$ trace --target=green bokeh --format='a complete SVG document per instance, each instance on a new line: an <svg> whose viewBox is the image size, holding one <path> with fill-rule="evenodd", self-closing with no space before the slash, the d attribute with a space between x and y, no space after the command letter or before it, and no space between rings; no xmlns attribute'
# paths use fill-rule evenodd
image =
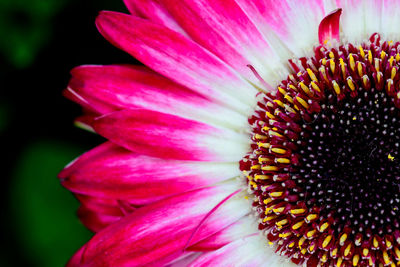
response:
<svg viewBox="0 0 400 267"><path fill-rule="evenodd" d="M61 187L56 176L66 163L83 152L82 149L63 143L49 140L38 142L29 146L23 152L17 165L10 192L11 204L15 213L12 219L18 234L17 239L24 250L25 255L34 266L51 267L64 266L72 254L90 238L91 234L78 220L73 211L79 206L78 202L68 191Z"/></svg>
<svg viewBox="0 0 400 267"><path fill-rule="evenodd" d="M7 60L14 66L18 68L26 67L32 63L41 47L48 41L52 30L52 20L57 14L67 1L65 0L0 0L0 51Z"/></svg>

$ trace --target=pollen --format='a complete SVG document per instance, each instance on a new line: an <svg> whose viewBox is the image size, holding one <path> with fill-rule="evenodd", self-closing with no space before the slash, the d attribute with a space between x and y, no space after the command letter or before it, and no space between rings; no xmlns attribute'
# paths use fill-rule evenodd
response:
<svg viewBox="0 0 400 267"><path fill-rule="evenodd" d="M328 48L323 45L315 48L313 57L296 60L291 74L278 85L275 93L261 92L255 113L248 119L252 133L251 150L240 163L240 167L249 186L255 211L260 218L259 228L280 255L285 255L296 264L310 266L394 266L400 263L400 166L398 162L400 147L400 42L385 42L375 33L368 41L356 46L349 44Z"/></svg>

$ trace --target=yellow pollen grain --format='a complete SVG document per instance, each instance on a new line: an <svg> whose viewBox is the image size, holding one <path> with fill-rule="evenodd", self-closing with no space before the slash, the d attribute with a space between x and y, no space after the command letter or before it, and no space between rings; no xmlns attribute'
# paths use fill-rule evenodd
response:
<svg viewBox="0 0 400 267"><path fill-rule="evenodd" d="M285 164L289 164L290 163L290 159L286 158L277 158L275 159L277 163Z"/></svg>
<svg viewBox="0 0 400 267"><path fill-rule="evenodd" d="M388 155L388 159L392 161L394 161L395 157L393 156L389 153Z"/></svg>
<svg viewBox="0 0 400 267"><path fill-rule="evenodd" d="M350 52L349 58L349 62L351 70L354 71L355 69L355 61L353 56Z"/></svg>
<svg viewBox="0 0 400 267"><path fill-rule="evenodd" d="M320 232L324 232L329 226L329 224L330 223L326 222L322 224L319 230Z"/></svg>
<svg viewBox="0 0 400 267"><path fill-rule="evenodd" d="M299 84L301 88L307 95L311 95L311 92L307 86L302 82L299 83Z"/></svg>
<svg viewBox="0 0 400 267"><path fill-rule="evenodd" d="M274 207L273 212L278 213L280 213L284 211L285 207L278 207L280 208L275 208Z"/></svg>
<svg viewBox="0 0 400 267"><path fill-rule="evenodd" d="M354 255L352 262L353 266L358 266L359 261L360 257L357 253L356 255Z"/></svg>
<svg viewBox="0 0 400 267"><path fill-rule="evenodd" d="M289 88L290 88L295 91L297 92L297 90L298 92L297 87L293 86L295 85L289 84Z"/></svg>
<svg viewBox="0 0 400 267"><path fill-rule="evenodd" d="M256 174L254 177L255 180L267 180L272 178L272 176L268 175L264 175Z"/></svg>
<svg viewBox="0 0 400 267"><path fill-rule="evenodd" d="M304 221L300 221L298 222L292 226L292 229L295 230L299 229L304 223Z"/></svg>
<svg viewBox="0 0 400 267"><path fill-rule="evenodd" d="M314 90L318 92L321 92L320 88L318 86L315 82L311 82L311 85Z"/></svg>
<svg viewBox="0 0 400 267"><path fill-rule="evenodd" d="M294 241L292 242L287 246L290 248L294 247L295 246L295 242Z"/></svg>
<svg viewBox="0 0 400 267"><path fill-rule="evenodd" d="M343 245L347 238L348 237L346 233L344 233L340 238L340 244Z"/></svg>
<svg viewBox="0 0 400 267"><path fill-rule="evenodd" d="M360 62L358 62L357 67L358 73L361 78L363 75L363 70L362 63Z"/></svg>
<svg viewBox="0 0 400 267"><path fill-rule="evenodd" d="M274 147L276 148L271 148L271 151L278 154L285 154L287 151L285 149Z"/></svg>
<svg viewBox="0 0 400 267"><path fill-rule="evenodd" d="M368 60L370 63L371 65L373 62L373 58L371 50L369 50L368 53Z"/></svg>
<svg viewBox="0 0 400 267"><path fill-rule="evenodd" d="M282 95L286 95L287 93L283 88L279 87L278 86L278 90Z"/></svg>
<svg viewBox="0 0 400 267"><path fill-rule="evenodd" d="M268 137L264 135L256 134L254 135L255 139L261 140L265 140L269 138Z"/></svg>
<svg viewBox="0 0 400 267"><path fill-rule="evenodd" d="M336 94L339 95L341 91L340 92L340 87L339 86L335 80L332 80L333 87Z"/></svg>
<svg viewBox="0 0 400 267"><path fill-rule="evenodd" d="M305 212L305 209L294 209L290 210L291 213L292 214L296 215L301 214Z"/></svg>
<svg viewBox="0 0 400 267"><path fill-rule="evenodd" d="M271 119L275 119L275 116L271 113L268 111L266 113L267 117Z"/></svg>
<svg viewBox="0 0 400 267"><path fill-rule="evenodd" d="M335 69L335 63L333 59L331 59L330 62L330 68L332 73L336 73L335 72L336 67Z"/></svg>
<svg viewBox="0 0 400 267"><path fill-rule="evenodd" d="M386 246L387 248L391 248L392 247L392 243L389 241L391 240L385 239Z"/></svg>
<svg viewBox="0 0 400 267"><path fill-rule="evenodd" d="M279 237L284 238L285 239L291 235L293 234L290 232L286 232L288 233L280 234L279 233Z"/></svg>
<svg viewBox="0 0 400 267"><path fill-rule="evenodd" d="M363 58L365 57L365 53L361 45L359 46L360 54Z"/></svg>
<svg viewBox="0 0 400 267"><path fill-rule="evenodd" d="M261 169L261 165L252 165L251 168L253 170L257 170Z"/></svg>
<svg viewBox="0 0 400 267"><path fill-rule="evenodd" d="M286 219L284 219L275 223L278 227L282 227L284 225L288 223L288 220Z"/></svg>
<svg viewBox="0 0 400 267"><path fill-rule="evenodd" d="M382 61L386 56L386 54L383 50L381 53L381 57Z"/></svg>
<svg viewBox="0 0 400 267"><path fill-rule="evenodd" d="M283 97L291 103L293 103L293 98L287 94Z"/></svg>
<svg viewBox="0 0 400 267"><path fill-rule="evenodd" d="M283 102L277 99L275 99L274 102L279 105L279 106L283 108L284 106Z"/></svg>
<svg viewBox="0 0 400 267"><path fill-rule="evenodd" d="M354 121L358 118L355 116L351 119Z"/></svg>
<svg viewBox="0 0 400 267"><path fill-rule="evenodd" d="M331 256L334 257L336 257L338 250L339 249L335 248L331 251Z"/></svg>
<svg viewBox="0 0 400 267"><path fill-rule="evenodd" d="M267 165L260 168L263 170L268 171L275 171L279 169L277 166L270 165Z"/></svg>
<svg viewBox="0 0 400 267"><path fill-rule="evenodd" d="M283 192L271 192L270 195L272 197L278 197L282 196Z"/></svg>
<svg viewBox="0 0 400 267"><path fill-rule="evenodd" d="M392 262L389 256L388 255L387 251L383 251L383 258L386 265L390 264Z"/></svg>
<svg viewBox="0 0 400 267"><path fill-rule="evenodd" d="M309 107L308 103L303 99L301 97L297 96L296 99L304 108L308 109Z"/></svg>
<svg viewBox="0 0 400 267"><path fill-rule="evenodd" d="M321 261L324 263L326 263L328 259L328 257L327 253L324 253L321 258Z"/></svg>
<svg viewBox="0 0 400 267"><path fill-rule="evenodd" d="M322 247L325 248L328 246L332 238L331 234L330 236L329 234L324 240L322 244Z"/></svg>
<svg viewBox="0 0 400 267"><path fill-rule="evenodd" d="M316 76L313 71L309 68L307 68L307 72L309 76L313 82L318 82L318 80Z"/></svg>
<svg viewBox="0 0 400 267"><path fill-rule="evenodd" d="M374 237L373 240L373 246L376 248L378 248L379 244L377 239Z"/></svg>
<svg viewBox="0 0 400 267"><path fill-rule="evenodd" d="M327 62L326 58L323 58L321 62L321 64L325 66Z"/></svg>
<svg viewBox="0 0 400 267"><path fill-rule="evenodd" d="M271 198L266 198L268 199L264 199L263 203L267 205L268 204L273 201Z"/></svg>
<svg viewBox="0 0 400 267"><path fill-rule="evenodd" d="M301 251L301 252L304 256L307 252L307 249L305 248L304 247Z"/></svg>
<svg viewBox="0 0 400 267"><path fill-rule="evenodd" d="M335 57L333 52L331 50L329 53L329 57L332 59Z"/></svg>
<svg viewBox="0 0 400 267"><path fill-rule="evenodd" d="M343 260L344 259L340 258L337 260L337 262L336 266L339 267L341 267Z"/></svg>
<svg viewBox="0 0 400 267"><path fill-rule="evenodd" d="M397 258L400 258L400 251L396 246L394 249L395 255L396 253Z"/></svg>
<svg viewBox="0 0 400 267"><path fill-rule="evenodd" d="M315 214L310 214L306 217L307 221L311 221L317 218L318 216Z"/></svg>
<svg viewBox="0 0 400 267"><path fill-rule="evenodd" d="M315 228L314 230L308 231L306 235L308 237L306 238L310 238L313 237L316 232Z"/></svg>
<svg viewBox="0 0 400 267"><path fill-rule="evenodd" d="M397 71L395 67L393 67L391 71L391 78L393 81L396 75Z"/></svg>
<svg viewBox="0 0 400 267"><path fill-rule="evenodd" d="M356 87L355 87L352 79L350 78L348 79L347 80L347 84L349 87L351 91L357 90L356 89Z"/></svg>
<svg viewBox="0 0 400 267"><path fill-rule="evenodd" d="M304 243L306 239L304 236L300 238L298 242L298 246L301 250L301 247Z"/></svg>
<svg viewBox="0 0 400 267"><path fill-rule="evenodd" d="M315 244L312 245L308 248L310 252L313 252L315 247Z"/></svg>
<svg viewBox="0 0 400 267"><path fill-rule="evenodd" d="M344 256L346 257L350 254L351 250L351 244L350 242L346 248L345 248L344 252Z"/></svg>
<svg viewBox="0 0 400 267"><path fill-rule="evenodd" d="M396 55L396 61L399 62L400 60L400 55L398 52Z"/></svg>
<svg viewBox="0 0 400 267"><path fill-rule="evenodd" d="M271 246L273 246L273 242L270 241L267 243Z"/></svg>

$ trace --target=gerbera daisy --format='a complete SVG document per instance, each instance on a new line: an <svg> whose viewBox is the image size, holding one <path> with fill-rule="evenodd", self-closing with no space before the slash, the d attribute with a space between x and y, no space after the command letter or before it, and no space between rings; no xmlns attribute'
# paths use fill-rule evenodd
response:
<svg viewBox="0 0 400 267"><path fill-rule="evenodd" d="M293 266L395 266L400 259L400 170L399 166L400 114L400 1L338 1L306 0L296 1L240 0L124 0L131 14L102 11L95 22L105 38L146 65L81 66L74 69L65 95L83 106L85 115L77 119L78 124L110 140L86 153L65 168L60 175L61 183L76 195L81 204L78 214L83 223L97 234L70 259L69 266Z"/></svg>

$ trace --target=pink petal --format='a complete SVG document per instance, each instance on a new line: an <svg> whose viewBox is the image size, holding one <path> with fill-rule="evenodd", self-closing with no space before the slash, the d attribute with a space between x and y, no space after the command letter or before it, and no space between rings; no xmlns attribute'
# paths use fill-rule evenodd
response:
<svg viewBox="0 0 400 267"><path fill-rule="evenodd" d="M82 256L84 266L141 266L157 262L159 266L178 258L184 253L183 248L204 216L215 206L238 188L237 183L226 183L217 187L206 188L183 194L141 208L130 215L98 233L87 243L86 248ZM194 243L204 239L237 220L249 212L250 206L233 197L220 206L201 226L192 240Z"/></svg>
<svg viewBox="0 0 400 267"><path fill-rule="evenodd" d="M84 154L60 173L59 176L62 181L63 186L76 193L93 196L98 198L115 199L122 199L137 204L146 204L166 197L172 195L204 187L240 175L240 173L237 163L218 163L196 162L164 160L134 153L111 143L106 143ZM114 204L119 210L118 203ZM103 212L103 214L110 214L110 212Z"/></svg>
<svg viewBox="0 0 400 267"><path fill-rule="evenodd" d="M149 156L167 159L206 161L229 161L238 162L248 149L248 136L239 134L229 130L215 127L194 121L163 113L148 110L138 109L136 110L125 110L116 112L100 117L95 121L93 126L96 132L117 144L135 152Z"/></svg>
<svg viewBox="0 0 400 267"><path fill-rule="evenodd" d="M72 70L72 78L66 91L65 95L75 101L87 108L89 108L99 114L103 114L122 109L131 108L145 108L181 116L187 118L224 126L236 128L241 128L247 124L247 118L232 110L224 107L183 86L179 85L144 67L124 65L111 65L109 66L81 66ZM219 117L214 115L219 113Z"/></svg>
<svg viewBox="0 0 400 267"><path fill-rule="evenodd" d="M148 66L159 73L169 78L198 92L205 97L213 99L245 114L247 114L248 105L254 105L254 95L257 93L255 88L243 80L237 75L223 62L191 40L178 33L160 25L136 17L114 12L102 12L97 19L97 26L104 37L117 46L129 53Z"/></svg>
<svg viewBox="0 0 400 267"><path fill-rule="evenodd" d="M280 63L276 61L272 62L273 58L277 56L267 43L262 35L234 0L215 0L211 1L203 0L160 0L189 35L194 40L226 62L246 78L254 83L258 84L259 82L247 65L252 65L263 76L269 78L267 74L268 70L277 68Z"/></svg>
<svg viewBox="0 0 400 267"><path fill-rule="evenodd" d="M285 45L297 56L304 56L304 51L312 51L312 48L317 44L318 26L325 13L324 0L302 0L296 1L284 0L280 1L268 0L258 0L254 1L242 0L235 0L256 26L273 45L274 49L279 49L280 46Z"/></svg>
<svg viewBox="0 0 400 267"><path fill-rule="evenodd" d="M332 40L337 40L335 41L340 42L340 18L342 11L342 9L335 9L337 10L333 11L324 18L321 22L319 26L319 41L321 45L325 45L327 43Z"/></svg>
<svg viewBox="0 0 400 267"><path fill-rule="evenodd" d="M141 17L146 18L165 26L182 34L187 35L184 31L167 10L156 0L124 0L126 6L131 14L140 16Z"/></svg>
<svg viewBox="0 0 400 267"><path fill-rule="evenodd" d="M198 251L209 251L216 250L228 244L237 240L254 234L259 233L257 219L249 216L245 216L231 225L227 227L219 232L207 238L188 248L189 250Z"/></svg>

